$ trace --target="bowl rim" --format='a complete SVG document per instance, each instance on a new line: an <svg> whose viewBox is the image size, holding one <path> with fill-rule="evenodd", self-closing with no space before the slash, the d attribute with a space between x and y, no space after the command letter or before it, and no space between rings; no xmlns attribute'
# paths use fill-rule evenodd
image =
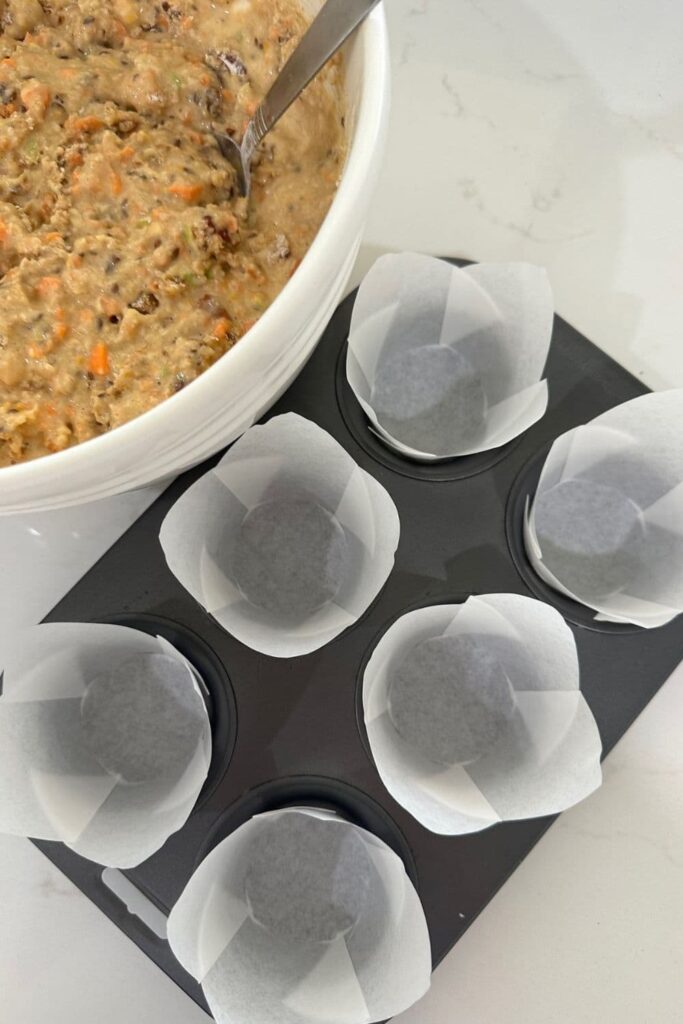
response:
<svg viewBox="0 0 683 1024"><path fill-rule="evenodd" d="M23 487L35 488L42 479L43 486L37 507L42 509L51 500L49 492L55 492L55 507L94 500L96 495L84 492L83 497L57 498L58 482L63 472L71 478L79 463L82 471L91 462L113 466L131 443L143 441L148 427L153 426L156 437L167 426L181 418L184 412L203 404L219 386L220 373L238 373L252 361L254 352L265 347L270 329L283 306L303 304L307 293L318 288L326 262L323 256L335 246L336 225L344 222L351 213L358 193L365 185L368 167L372 161L377 138L382 136L384 116L388 105L389 85L389 50L384 5L380 4L369 16L359 30L357 42L362 46L362 85L355 126L347 161L337 190L320 228L295 273L247 335L249 342L245 346L242 339L185 389L163 400L157 405L114 429L63 450L28 461L0 468L0 484L12 488L11 506L22 504L17 492ZM123 490L145 486L145 481L140 481ZM52 478L57 486L47 489L43 487ZM92 481L93 485L101 490L102 479ZM4 512L0 501L0 516Z"/></svg>

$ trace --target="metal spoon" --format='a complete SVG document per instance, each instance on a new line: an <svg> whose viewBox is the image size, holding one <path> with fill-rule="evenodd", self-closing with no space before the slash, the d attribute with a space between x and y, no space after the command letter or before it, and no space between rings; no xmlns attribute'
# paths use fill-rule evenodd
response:
<svg viewBox="0 0 683 1024"><path fill-rule="evenodd" d="M221 153L236 168L241 195L249 196L251 185L251 162L255 149L304 89L376 5L380 0L327 0L280 73L249 123L240 146L226 133L214 131Z"/></svg>

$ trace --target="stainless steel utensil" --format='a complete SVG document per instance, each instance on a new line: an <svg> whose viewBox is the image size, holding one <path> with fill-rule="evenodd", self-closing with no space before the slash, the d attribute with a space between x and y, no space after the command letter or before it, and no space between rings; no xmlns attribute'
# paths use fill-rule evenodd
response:
<svg viewBox="0 0 683 1024"><path fill-rule="evenodd" d="M222 154L236 168L240 190L244 196L249 196L251 185L251 161L256 148L309 83L377 4L380 0L327 0L280 73L249 123L240 145L228 134L215 130L214 134Z"/></svg>

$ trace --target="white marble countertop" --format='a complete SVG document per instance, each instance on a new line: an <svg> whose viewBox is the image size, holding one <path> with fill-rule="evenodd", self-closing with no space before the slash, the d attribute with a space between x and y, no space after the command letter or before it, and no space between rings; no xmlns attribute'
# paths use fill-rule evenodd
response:
<svg viewBox="0 0 683 1024"><path fill-rule="evenodd" d="M394 114L385 169L357 270L357 277L380 250L406 248L484 259L528 259L548 267L561 314L652 387L683 386L683 56L683 5L671 0L386 0L394 53ZM429 996L401 1018L402 1024L674 1024L683 1020L680 923L683 918L683 667L664 687L606 761L604 787L554 825L438 969ZM5 1024L81 1024L205 1024L207 1018L27 841L0 836L0 1020ZM21 622L37 621L154 497L152 491L62 514L0 520L0 638Z"/></svg>

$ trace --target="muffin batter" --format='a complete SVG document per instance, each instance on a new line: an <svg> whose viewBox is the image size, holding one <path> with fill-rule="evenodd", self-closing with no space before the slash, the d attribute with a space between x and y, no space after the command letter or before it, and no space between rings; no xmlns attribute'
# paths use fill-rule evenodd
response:
<svg viewBox="0 0 683 1024"><path fill-rule="evenodd" d="M225 352L255 323L295 271L324 218L339 180L345 153L341 63L333 61L295 104L258 151L249 206L238 196L234 171L220 154L210 129L216 125L240 139L247 121L307 27L295 0L0 0L0 467L65 449L124 423L186 386Z"/></svg>

